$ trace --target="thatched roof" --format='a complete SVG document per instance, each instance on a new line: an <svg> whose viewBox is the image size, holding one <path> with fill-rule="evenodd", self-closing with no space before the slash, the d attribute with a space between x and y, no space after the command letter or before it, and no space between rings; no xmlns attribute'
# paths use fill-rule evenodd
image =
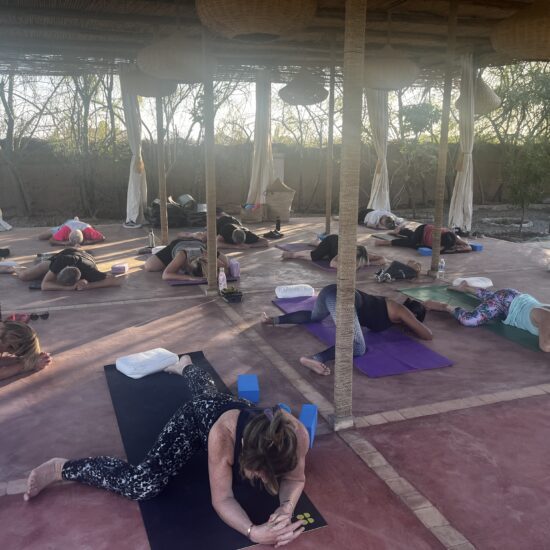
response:
<svg viewBox="0 0 550 550"><path fill-rule="evenodd" d="M119 64L135 60L137 53L143 46L177 31L196 38L199 48L202 27L196 12L194 0L0 0L0 71L37 74L72 74L109 71ZM211 46L218 60L218 78L252 79L257 67L277 67L283 81L300 66L329 67L333 42L336 64L341 63L344 32L344 0L319 0L316 17L310 26L292 36L267 43L250 44L211 35ZM449 0L368 0L366 43L367 55L376 53L387 41L388 11L391 11L391 45L414 59L423 67L425 75L439 73L443 63L448 32L447 23ZM458 53L469 50L473 51L480 65L510 61L498 57L492 49L489 38L490 30L495 23L514 14L518 10L534 0L461 0L458 15Z"/></svg>

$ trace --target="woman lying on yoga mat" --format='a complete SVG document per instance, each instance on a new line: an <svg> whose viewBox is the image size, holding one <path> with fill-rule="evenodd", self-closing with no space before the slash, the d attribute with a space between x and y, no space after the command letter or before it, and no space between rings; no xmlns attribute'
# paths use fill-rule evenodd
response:
<svg viewBox="0 0 550 550"><path fill-rule="evenodd" d="M152 272L157 272L162 271L162 280L188 280L205 277L207 272L207 257L206 250L203 244L200 240L191 238L180 238L172 241L168 245L158 252L150 256L146 261L144 265L144 270ZM229 259L218 251L217 262L217 268L223 267L227 271L229 263Z"/></svg>
<svg viewBox="0 0 550 550"><path fill-rule="evenodd" d="M326 260L330 262L329 267L336 268L338 264L338 235L334 234L330 234L317 244L313 250L295 251L297 252L283 251L282 255L282 259L300 259L313 261ZM356 268L358 269L364 266L373 265L385 265L386 259L382 256L376 255L368 253L365 246L358 245L356 256Z"/></svg>
<svg viewBox="0 0 550 550"><path fill-rule="evenodd" d="M358 224L363 225L369 228L378 229L383 229L392 230L396 228L396 226L404 222L404 219L397 216L388 210L378 209L372 209L364 207L360 207L358 214Z"/></svg>
<svg viewBox="0 0 550 550"><path fill-rule="evenodd" d="M161 492L172 477L184 469L185 465L196 453L207 450L212 505L224 522L256 543L283 546L298 537L304 530L300 521L292 522L293 511L305 485L305 458L309 445L309 436L304 426L291 415L277 408L261 410L253 408L248 401L217 391L214 381L207 372L192 364L190 356L183 356L178 363L164 370L184 376L194 398L181 407L167 423L152 448L141 463L135 466L115 457L100 457L72 460L54 458L35 469L29 475L25 500L34 497L50 484L61 480L76 481L111 491L133 500L143 500L153 498ZM234 497L232 489L233 482L244 479L261 481L266 490L279 497L280 505L265 524L255 525Z"/></svg>
<svg viewBox="0 0 550 550"><path fill-rule="evenodd" d="M500 320L504 323L527 331L539 337L539 348L545 352L550 352L550 305L543 304L530 295L521 293L513 289L504 289L496 291L471 287L466 282L462 282L458 287L448 287L452 290L470 294L482 301L472 312L468 311L460 307L454 307L446 303L428 299L424 304L427 310L448 312L464 326L475 327L488 323L493 320Z"/></svg>
<svg viewBox="0 0 550 550"><path fill-rule="evenodd" d="M380 332L389 328L394 324L403 324L422 340L432 340L432 332L422 322L425 316L425 308L417 301L408 299L402 304L381 296L374 296L355 289L355 312L354 325L353 356L359 356L365 354L367 350L361 326L375 332ZM270 317L264 312L262 316L262 322L269 325L296 324L303 324L321 321L330 315L335 323L336 317L336 307L337 285L332 284L325 287L320 291L312 311L306 310ZM324 363L335 359L335 346L331 346L325 350L312 356L305 356L300 358L300 363L318 374L329 375L331 369Z"/></svg>
<svg viewBox="0 0 550 550"><path fill-rule="evenodd" d="M0 322L0 380L1 380L27 372L42 370L50 364L52 360L50 354L41 351L38 337L35 331L25 323L13 321L8 321L4 322Z"/></svg>
<svg viewBox="0 0 550 550"><path fill-rule="evenodd" d="M391 233L405 238L395 239L391 241L387 241L379 239L375 241L376 246L390 246L412 248L416 248L423 247L432 248L433 244L433 240L434 224L421 224L417 222L403 222ZM442 228L441 233L440 244L442 253L449 253L470 252L472 249L468 242L463 239L447 228Z"/></svg>
<svg viewBox="0 0 550 550"><path fill-rule="evenodd" d="M38 235L38 240L49 240L50 244L57 246L71 246L95 244L105 240L105 236L91 225L85 222L81 221L77 216L72 219L69 219L59 226L52 228L45 232Z"/></svg>

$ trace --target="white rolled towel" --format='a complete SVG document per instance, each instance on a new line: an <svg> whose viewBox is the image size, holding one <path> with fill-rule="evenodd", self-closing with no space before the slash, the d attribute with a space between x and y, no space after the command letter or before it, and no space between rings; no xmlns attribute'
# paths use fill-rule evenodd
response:
<svg viewBox="0 0 550 550"><path fill-rule="evenodd" d="M116 369L129 377L136 379L161 371L168 367L177 363L179 359L177 355L163 348L156 348L150 350L126 356L121 357L116 360Z"/></svg>
<svg viewBox="0 0 550 550"><path fill-rule="evenodd" d="M493 286L492 280L486 277L460 277L453 280L452 285L455 286L459 286L462 282L466 282L470 286L476 288L485 289L489 288Z"/></svg>
<svg viewBox="0 0 550 550"><path fill-rule="evenodd" d="M315 292L313 287L307 284L297 284L293 285L285 285L276 287L275 291L277 298L309 297L314 296Z"/></svg>

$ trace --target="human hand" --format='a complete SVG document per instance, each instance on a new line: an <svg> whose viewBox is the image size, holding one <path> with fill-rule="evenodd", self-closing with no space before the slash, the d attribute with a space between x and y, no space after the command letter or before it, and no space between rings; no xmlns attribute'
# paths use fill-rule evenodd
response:
<svg viewBox="0 0 550 550"><path fill-rule="evenodd" d="M49 365L51 364L52 360L51 356L49 353L45 352L41 352L36 361L35 368L38 372L39 371L45 368Z"/></svg>
<svg viewBox="0 0 550 550"><path fill-rule="evenodd" d="M293 510L293 506L290 502L286 502L278 507L270 516L267 523L274 523L280 521L284 518L287 518L290 523Z"/></svg>
<svg viewBox="0 0 550 550"><path fill-rule="evenodd" d="M78 291L86 290L89 284L89 283L87 280L83 279L79 279L76 284L75 283L74 289Z"/></svg>
<svg viewBox="0 0 550 550"><path fill-rule="evenodd" d="M283 546L287 544L298 537L304 530L303 524L300 520L290 523L290 517L285 516L275 521L253 526L250 535L251 541L260 544L274 545L276 547Z"/></svg>

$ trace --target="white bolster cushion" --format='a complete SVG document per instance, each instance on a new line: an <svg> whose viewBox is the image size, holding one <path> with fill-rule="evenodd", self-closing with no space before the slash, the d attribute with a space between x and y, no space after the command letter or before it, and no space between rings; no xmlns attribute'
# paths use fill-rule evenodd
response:
<svg viewBox="0 0 550 550"><path fill-rule="evenodd" d="M277 298L309 297L314 296L315 292L313 287L307 284L296 284L294 285L288 285L280 286L276 287L275 291Z"/></svg>
<svg viewBox="0 0 550 550"><path fill-rule="evenodd" d="M126 356L121 357L116 360L116 369L129 377L136 379L164 370L167 366L175 365L179 360L178 355L171 352L163 348L157 348Z"/></svg>

